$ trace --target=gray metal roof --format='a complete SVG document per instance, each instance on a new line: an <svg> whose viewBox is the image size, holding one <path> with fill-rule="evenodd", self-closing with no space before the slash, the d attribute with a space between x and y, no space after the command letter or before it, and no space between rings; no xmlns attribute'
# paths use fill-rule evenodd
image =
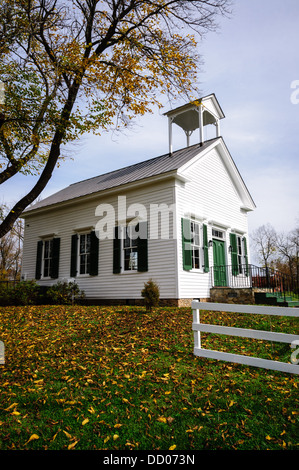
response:
<svg viewBox="0 0 299 470"><path fill-rule="evenodd" d="M38 202L26 210L23 214L30 213L35 210L95 193L158 175L164 174L178 169L198 154L207 148L220 138L216 138L205 141L202 145L196 144L186 148L175 151L171 154L168 153L164 155L132 165L101 175L72 184L64 189Z"/></svg>

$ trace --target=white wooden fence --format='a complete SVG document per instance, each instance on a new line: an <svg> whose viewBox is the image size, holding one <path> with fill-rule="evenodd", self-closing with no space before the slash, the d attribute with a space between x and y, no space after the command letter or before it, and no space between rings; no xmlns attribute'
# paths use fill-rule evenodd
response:
<svg viewBox="0 0 299 470"><path fill-rule="evenodd" d="M299 373L299 360L294 363L287 363L235 354L206 349L202 349L200 332L208 332L218 334L235 336L287 343L292 344L292 347L299 344L299 335L288 334L265 331L222 326L200 323L200 310L254 314L269 315L290 316L299 317L299 309L288 307L270 307L250 305L225 304L201 302L195 300L192 301L193 319L193 323L192 328L194 332L194 354L197 356L227 361L268 369L297 374Z"/></svg>
<svg viewBox="0 0 299 470"><path fill-rule="evenodd" d="M0 365L3 365L5 363L4 352L5 349L4 344L1 340L0 342Z"/></svg>

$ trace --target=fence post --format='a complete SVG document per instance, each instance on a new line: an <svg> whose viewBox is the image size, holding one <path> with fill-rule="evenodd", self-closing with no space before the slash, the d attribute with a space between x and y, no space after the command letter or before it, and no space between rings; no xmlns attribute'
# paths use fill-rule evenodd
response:
<svg viewBox="0 0 299 470"><path fill-rule="evenodd" d="M201 348L201 335L200 331L194 331L194 348ZM200 323L200 312L198 308L194 309L193 310L193 323L198 324Z"/></svg>
<svg viewBox="0 0 299 470"><path fill-rule="evenodd" d="M0 365L6 364L5 363L5 356L4 358L5 352L5 347L3 341L0 341Z"/></svg>

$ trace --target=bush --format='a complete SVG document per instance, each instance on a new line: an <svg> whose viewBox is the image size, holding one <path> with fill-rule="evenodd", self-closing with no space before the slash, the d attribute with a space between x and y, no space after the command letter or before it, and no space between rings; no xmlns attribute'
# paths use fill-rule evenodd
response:
<svg viewBox="0 0 299 470"><path fill-rule="evenodd" d="M21 281L17 283L12 287L5 285L1 286L0 291L0 306L20 306L33 305L38 303L39 299L39 287L34 280L30 281Z"/></svg>
<svg viewBox="0 0 299 470"><path fill-rule="evenodd" d="M84 292L79 289L78 285L74 282L59 282L51 287L38 285L34 280L29 281L21 281L12 286L6 283L0 284L0 306L23 306L30 305L53 304L64 305L78 303L85 298Z"/></svg>
<svg viewBox="0 0 299 470"><path fill-rule="evenodd" d="M52 304L67 305L77 303L84 299L85 296L83 291L79 289L79 286L74 282L63 282L59 281L58 283L48 288L46 295L51 301Z"/></svg>
<svg viewBox="0 0 299 470"><path fill-rule="evenodd" d="M144 288L141 293L142 297L144 297L144 301L146 306L146 311L151 311L153 307L154 307L158 306L160 298L160 293L159 286L151 279L146 283L144 284Z"/></svg>

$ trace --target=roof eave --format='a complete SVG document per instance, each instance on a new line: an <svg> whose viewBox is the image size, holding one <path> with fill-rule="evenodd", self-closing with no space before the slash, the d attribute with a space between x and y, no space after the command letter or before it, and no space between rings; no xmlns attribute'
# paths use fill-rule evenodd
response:
<svg viewBox="0 0 299 470"><path fill-rule="evenodd" d="M112 195L119 192L132 190L137 189L141 186L148 185L162 181L172 179L183 182L188 182L189 180L187 177L180 173L179 168L168 172L141 179L136 181L120 185L88 194L82 195L63 201L58 202L44 206L25 210L20 217L24 219L33 215L38 215L45 212L66 207L80 201L81 203L86 202L98 197Z"/></svg>

